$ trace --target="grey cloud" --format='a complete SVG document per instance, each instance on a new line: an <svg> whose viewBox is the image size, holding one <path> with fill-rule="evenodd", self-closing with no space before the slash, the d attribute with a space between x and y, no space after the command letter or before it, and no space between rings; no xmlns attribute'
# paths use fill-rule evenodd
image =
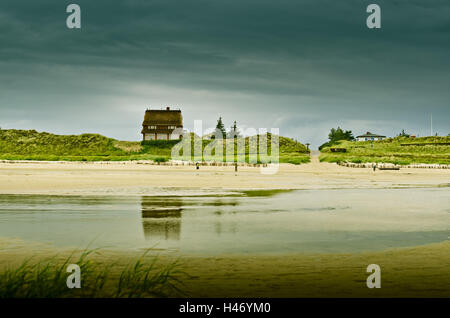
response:
<svg viewBox="0 0 450 318"><path fill-rule="evenodd" d="M338 1L198 0L183 1L167 0L149 1L127 0L118 2L77 0L82 9L82 31L65 29L65 2L53 0L29 1L3 0L0 7L0 126L24 126L24 118L28 118L26 126L64 133L90 130L125 139L138 139L142 113L148 105L176 104L184 110L186 126L191 127L194 119L203 119L210 127L220 114L230 122L236 119L244 125L257 127L279 123L282 132L303 141L309 141L316 145L326 139L327 129L342 123L355 130L363 129L361 125L377 125L386 134L394 134L405 125L415 131L425 132L429 113L434 112L439 132L447 134L450 111L449 103L450 63L450 31L449 27L450 3L444 0L420 1L378 1L382 9L382 30L368 30L365 26L365 7L372 2L357 0ZM60 125L61 119L69 116L77 120ZM326 130L319 134L317 127Z"/></svg>

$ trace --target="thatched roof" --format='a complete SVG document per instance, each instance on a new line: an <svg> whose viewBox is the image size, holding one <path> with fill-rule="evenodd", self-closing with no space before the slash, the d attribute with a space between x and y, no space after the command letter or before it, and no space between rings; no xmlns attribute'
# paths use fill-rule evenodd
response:
<svg viewBox="0 0 450 318"><path fill-rule="evenodd" d="M169 125L173 126L182 127L183 126L181 110L170 110L170 107L165 110L153 110L147 109L145 115L143 125Z"/></svg>

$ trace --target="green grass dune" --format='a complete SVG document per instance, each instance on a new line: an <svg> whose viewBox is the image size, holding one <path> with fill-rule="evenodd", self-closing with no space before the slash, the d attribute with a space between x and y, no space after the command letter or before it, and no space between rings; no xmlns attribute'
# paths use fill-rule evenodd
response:
<svg viewBox="0 0 450 318"><path fill-rule="evenodd" d="M158 162L170 161L172 148L179 142L175 140L138 142L134 141L120 141L97 134L67 135L57 135L45 132L38 132L34 130L0 130L0 160L28 160L51 161L118 161L141 160L152 160ZM289 138L279 136L279 152L280 162L298 164L309 162L309 150L302 144ZM249 155L256 154L260 163L271 162L269 156L259 153L259 149L252 149L249 145L249 138L241 138L245 145L245 153L235 153L235 158L225 158L229 161L248 162ZM203 139L202 147L203 151L212 141ZM211 160L207 156L195 159L192 155L191 160ZM225 143L232 143L237 141L230 139ZM257 138L267 138L263 136Z"/></svg>
<svg viewBox="0 0 450 318"><path fill-rule="evenodd" d="M390 138L380 141L367 141L363 142L355 141L340 141L333 145L323 148L321 152L320 160L327 162L349 162L356 163L375 162L392 163L402 165L425 163L423 164L450 164L450 137L439 137L422 137L418 138L400 137ZM332 152L332 148L343 148L346 152Z"/></svg>

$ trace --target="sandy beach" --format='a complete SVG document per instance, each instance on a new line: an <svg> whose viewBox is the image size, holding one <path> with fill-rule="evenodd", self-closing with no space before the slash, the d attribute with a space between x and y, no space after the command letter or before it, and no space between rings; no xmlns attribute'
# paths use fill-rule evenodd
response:
<svg viewBox="0 0 450 318"><path fill-rule="evenodd" d="M152 195L176 193L182 190L220 192L233 190L278 189L317 189L423 187L450 186L450 169L402 169L398 171L373 171L368 168L351 168L339 166L333 163L320 163L315 155L309 164L298 165L280 164L278 172L272 175L260 174L260 167L239 167L237 174L232 167L202 166L198 171L192 166L171 166L145 165L133 163L110 163L106 164L96 163L0 163L0 194L46 194L69 195Z"/></svg>
<svg viewBox="0 0 450 318"><path fill-rule="evenodd" d="M257 255L181 256L181 269L189 275L182 278L187 295L193 297L450 297L450 241L440 243L381 251L346 254L305 254ZM91 163L0 163L0 194L105 195L159 195L208 192L223 193L239 190L272 189L323 189L448 187L450 183L450 170L430 169L402 169L398 171L373 171L369 169L348 168L329 163L320 163L314 156L311 163L298 166L286 164L280 165L279 172L273 175L263 175L256 167L240 167L236 174L233 167L202 167L197 172L193 166L167 166L112 163L107 164ZM0 268L17 264L31 256L39 258L55 255L67 255L72 251L6 238L0 240ZM367 265L374 263L382 266L383 284L381 289L368 289L365 284ZM96 260L106 263L119 260L124 263L140 256L138 252L106 251L94 256ZM177 257L166 255L159 257L163 265L175 261ZM149 255L157 255L157 250Z"/></svg>

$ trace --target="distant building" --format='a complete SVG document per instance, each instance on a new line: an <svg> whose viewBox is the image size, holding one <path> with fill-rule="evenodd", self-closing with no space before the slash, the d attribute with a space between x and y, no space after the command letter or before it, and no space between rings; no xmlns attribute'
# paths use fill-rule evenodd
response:
<svg viewBox="0 0 450 318"><path fill-rule="evenodd" d="M183 122L182 117L181 110L171 110L169 106L164 110L146 109L144 120L142 126L143 126L142 133L144 141L149 140L176 140L182 138L183 126Z"/></svg>
<svg viewBox="0 0 450 318"><path fill-rule="evenodd" d="M374 134L370 132L366 132L366 134L355 137L357 138L357 141L373 141L382 140L387 137L385 136Z"/></svg>

